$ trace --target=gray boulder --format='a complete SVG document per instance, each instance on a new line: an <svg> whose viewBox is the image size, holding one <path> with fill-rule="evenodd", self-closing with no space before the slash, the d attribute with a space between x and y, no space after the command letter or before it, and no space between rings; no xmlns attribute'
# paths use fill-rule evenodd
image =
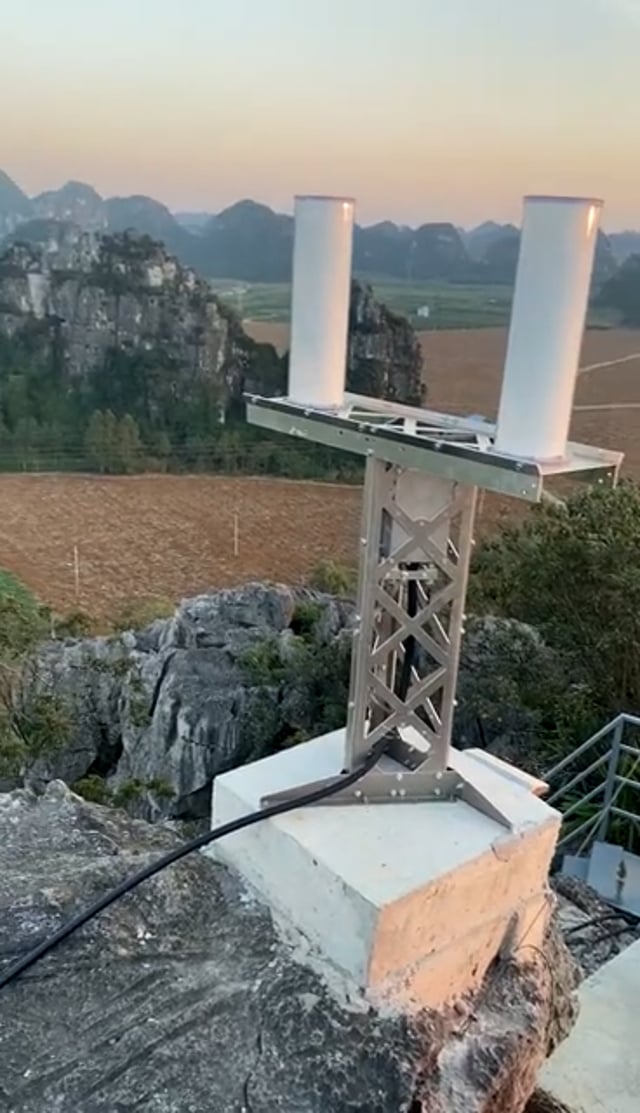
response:
<svg viewBox="0 0 640 1113"><path fill-rule="evenodd" d="M7 1113L231 1113L524 1113L538 1066L550 1045L565 1035L573 1020L572 979L557 960L559 940L551 937L541 962L532 951L529 966L496 960L479 995L444 1014L382 1015L362 1001L355 987L351 999L337 997L276 933L267 911L245 892L235 876L201 855L192 855L155 876L97 917L0 993L0 1107ZM87 803L56 781L39 797L24 789L0 796L0 968L40 941L73 914L129 874L178 845L175 835L163 827L135 820L120 811ZM553 993L549 981L549 963L554 971Z"/></svg>
<svg viewBox="0 0 640 1113"><path fill-rule="evenodd" d="M309 699L302 666L298 682L294 661L302 646L340 645L351 621L353 606L318 593L300 592L278 585L252 584L183 601L169 620L155 622L142 632L128 632L116 637L45 643L25 673L24 696L35 691L55 692L66 712L70 728L68 745L41 755L26 772L25 783L39 789L55 778L73 784L87 776L104 778L107 790L117 795L133 813L145 818L196 818L208 815L212 779L218 774L269 752L281 738L298 733L309 720ZM305 641L297 633L296 616L305 609L314 619ZM292 677L285 683L284 666L289 661ZM247 664L252 653L257 658L252 669Z"/></svg>

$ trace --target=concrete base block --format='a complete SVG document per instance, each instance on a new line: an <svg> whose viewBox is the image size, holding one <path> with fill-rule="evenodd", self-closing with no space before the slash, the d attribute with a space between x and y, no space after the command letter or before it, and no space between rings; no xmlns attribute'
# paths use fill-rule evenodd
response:
<svg viewBox="0 0 640 1113"><path fill-rule="evenodd" d="M322 959L333 966L375 1004L386 1002L407 1009L442 1006L478 988L497 953L513 953L527 960L527 949L541 946L551 907L547 878L559 827L559 815L535 795L535 787L504 763L494 764L468 750L454 758L470 772L477 761L477 781L510 820L511 831L462 802L311 806L268 820L213 844L210 853L238 870L270 906L276 919L298 929ZM345 731L338 731L218 777L214 786L213 827L257 809L262 796L338 773L342 765Z"/></svg>

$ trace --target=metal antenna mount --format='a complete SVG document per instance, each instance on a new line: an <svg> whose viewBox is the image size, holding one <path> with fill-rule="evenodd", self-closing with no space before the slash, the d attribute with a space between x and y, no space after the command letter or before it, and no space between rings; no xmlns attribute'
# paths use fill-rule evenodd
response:
<svg viewBox="0 0 640 1113"><path fill-rule="evenodd" d="M358 593L346 734L345 769L351 772L384 737L388 743L382 760L354 786L329 798L327 804L439 801L461 798L507 827L508 820L480 789L452 768L451 736L458 665L478 487L536 503L543 498L545 479L555 474L581 476L599 482L615 482L622 459L622 454L570 443L564 459L548 463L507 456L495 449L495 426L480 419L467 419L348 394L341 409L323 410L305 408L286 399L248 398L248 421L264 428L366 456ZM305 785L263 800L270 804L317 786Z"/></svg>

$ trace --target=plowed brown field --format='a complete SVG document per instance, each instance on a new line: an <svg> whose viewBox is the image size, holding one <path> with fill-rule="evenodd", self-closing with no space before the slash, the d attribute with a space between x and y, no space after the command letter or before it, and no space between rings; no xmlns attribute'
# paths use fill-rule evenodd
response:
<svg viewBox="0 0 640 1113"><path fill-rule="evenodd" d="M112 615L134 600L164 599L173 601L213 588L266 579L292 583L302 581L323 557L351 563L356 549L360 503L359 488L251 478L152 476L112 478L60 475L0 476L0 566L14 572L44 601L62 613L79 608L98 618ZM79 546L80 594L76 599L73 545ZM234 515L238 521L238 555L234 556Z"/></svg>
<svg viewBox="0 0 640 1113"><path fill-rule="evenodd" d="M254 579L302 580L323 556L351 563L355 560L360 508L360 490L347 487L266 479L154 476L115 478L52 476L0 476L0 565L18 574L43 600L62 612L79 607L100 618L112 613L129 601L159 598L173 601L212 587L226 586ZM497 406L506 338L503 329L422 333L430 407L493 416ZM640 355L623 363L581 372L571 435L577 440L625 451L625 471L640 480ZM640 353L640 331L589 331L584 344L582 365L598 364ZM513 502L489 496L481 500L478 531L491 530L495 522L523 511ZM250 327L254 335L286 345L288 326L259 323ZM73 545L79 546L80 594L76 599L73 565ZM234 555L234 516L238 522L238 556Z"/></svg>

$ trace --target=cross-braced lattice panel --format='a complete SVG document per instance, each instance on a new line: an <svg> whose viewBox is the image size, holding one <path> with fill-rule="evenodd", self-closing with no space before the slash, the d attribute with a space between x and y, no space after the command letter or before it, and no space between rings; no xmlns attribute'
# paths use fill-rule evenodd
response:
<svg viewBox="0 0 640 1113"><path fill-rule="evenodd" d="M360 597L361 628L356 648L357 660L352 675L352 696L348 740L352 757L369 749L384 735L398 739L400 729L413 727L419 739L397 743L394 753L427 770L444 770L447 764L474 507L474 490L420 476L424 498L413 487L410 510L402 498L402 470L377 465L368 479L376 485L368 500L369 522L366 546L377 545L377 559L364 560L361 570Z"/></svg>

